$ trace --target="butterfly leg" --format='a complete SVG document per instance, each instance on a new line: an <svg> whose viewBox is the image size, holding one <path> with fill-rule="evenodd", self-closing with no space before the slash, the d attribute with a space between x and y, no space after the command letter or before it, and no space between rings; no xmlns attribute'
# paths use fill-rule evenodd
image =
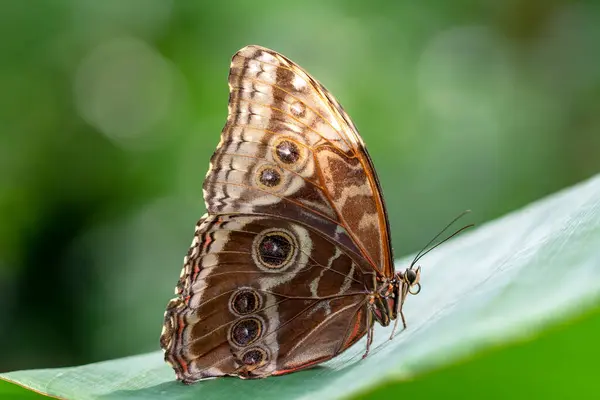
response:
<svg viewBox="0 0 600 400"><path fill-rule="evenodd" d="M399 314L401 315L404 327L406 329L406 325L403 313L402 312L402 307L400 301L396 302L396 308L395 312L396 316ZM396 318L394 324L389 340L392 340L394 336L397 329L398 323L399 322L398 318Z"/></svg>
<svg viewBox="0 0 600 400"><path fill-rule="evenodd" d="M367 331L367 339L366 350L362 357L364 360L370 352L370 348L373 341L374 331L374 321L373 314L370 308L369 308L366 314L368 330Z"/></svg>
<svg viewBox="0 0 600 400"><path fill-rule="evenodd" d="M403 284L401 298L396 304L396 316L399 315L402 321L403 326L403 330L407 328L407 325L405 317L403 311L403 306L404 300L406 297L406 291L408 290ZM392 331L392 332L389 339L392 340L396 332L399 320L400 319L396 318Z"/></svg>
<svg viewBox="0 0 600 400"><path fill-rule="evenodd" d="M399 319L396 319L389 340L392 340L396 332ZM400 316L403 324L403 329L404 331L407 327L407 326L404 314L402 310L400 310L399 313Z"/></svg>
<svg viewBox="0 0 600 400"><path fill-rule="evenodd" d="M389 340L392 340L395 334L399 320L397 318L394 323L394 325L392 331L390 335Z"/></svg>
<svg viewBox="0 0 600 400"><path fill-rule="evenodd" d="M403 329L404 331L407 327L406 319L405 318L404 314L402 310L400 310L400 314L402 321L403 325Z"/></svg>

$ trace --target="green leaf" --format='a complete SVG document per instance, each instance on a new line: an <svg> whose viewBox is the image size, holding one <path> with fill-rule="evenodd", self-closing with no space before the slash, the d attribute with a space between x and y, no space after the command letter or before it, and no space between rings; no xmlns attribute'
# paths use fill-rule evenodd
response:
<svg viewBox="0 0 600 400"><path fill-rule="evenodd" d="M449 242L423 259L422 290L418 296L411 296L404 307L409 327L389 342L390 328L377 327L374 345L370 355L363 361L364 340L340 356L320 367L283 376L253 381L226 378L207 381L188 386L175 382L171 368L165 365L159 352L71 368L22 371L1 374L2 378L50 395L80 399L149 399L158 398L181 399L237 398L286 399L315 398L324 399L354 396L367 393L381 395L391 388L397 392L418 382L439 379L429 371L445 366L448 372L462 368L457 362L491 348L518 340L535 337L552 323L572 319L593 308L600 295L600 175L590 180L542 200ZM397 268L404 268L410 262L408 258L397 263Z"/></svg>

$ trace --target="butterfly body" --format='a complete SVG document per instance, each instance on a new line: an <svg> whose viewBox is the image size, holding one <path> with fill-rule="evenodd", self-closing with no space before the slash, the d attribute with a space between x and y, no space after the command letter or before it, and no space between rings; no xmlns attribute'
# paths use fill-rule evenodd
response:
<svg viewBox="0 0 600 400"><path fill-rule="evenodd" d="M161 341L167 362L171 364L180 380L189 383L202 379L228 375L243 378L259 378L292 372L310 367L336 356L367 335L367 353L372 340L374 322L386 326L400 317L405 325L401 307L410 289L418 287L419 269L394 273L388 221L378 179L363 142L350 118L329 92L300 67L277 52L257 46L247 46L234 55L229 74L230 97L228 118L205 180L203 189L207 212L199 221L176 290L176 296L167 306Z"/></svg>

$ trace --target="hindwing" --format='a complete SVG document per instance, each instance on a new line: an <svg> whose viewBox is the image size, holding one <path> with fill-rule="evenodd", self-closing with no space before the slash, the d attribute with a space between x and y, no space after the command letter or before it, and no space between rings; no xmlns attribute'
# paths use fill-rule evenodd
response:
<svg viewBox="0 0 600 400"><path fill-rule="evenodd" d="M166 350L166 358L174 368L179 379L189 383L203 378L227 375L258 377L281 374L306 367L331 358L347 348L367 332L366 295L373 290L375 273L362 260L355 260L349 252L309 227L273 217L244 215L222 215L205 217L200 223L185 264L177 291L178 297L172 300L167 307L161 345Z"/></svg>

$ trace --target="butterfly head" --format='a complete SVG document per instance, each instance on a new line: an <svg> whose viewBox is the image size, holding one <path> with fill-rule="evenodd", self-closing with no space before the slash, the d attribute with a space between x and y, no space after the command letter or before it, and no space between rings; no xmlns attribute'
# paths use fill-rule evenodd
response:
<svg viewBox="0 0 600 400"><path fill-rule="evenodd" d="M421 289L420 278L421 269L420 265L415 268L412 266L407 269L403 273L399 272L398 275L399 280L401 280L403 287L406 287L406 292L415 295L419 293Z"/></svg>
<svg viewBox="0 0 600 400"><path fill-rule="evenodd" d="M396 272L391 282L392 290L393 294L387 297L388 303L388 309L391 313L391 319L393 320L397 319L399 313L402 314L402 307L406 298L410 294L415 295L420 293L421 289L420 278L421 270L420 266L415 267L412 265L404 271ZM403 325L404 323L404 317L402 316Z"/></svg>

